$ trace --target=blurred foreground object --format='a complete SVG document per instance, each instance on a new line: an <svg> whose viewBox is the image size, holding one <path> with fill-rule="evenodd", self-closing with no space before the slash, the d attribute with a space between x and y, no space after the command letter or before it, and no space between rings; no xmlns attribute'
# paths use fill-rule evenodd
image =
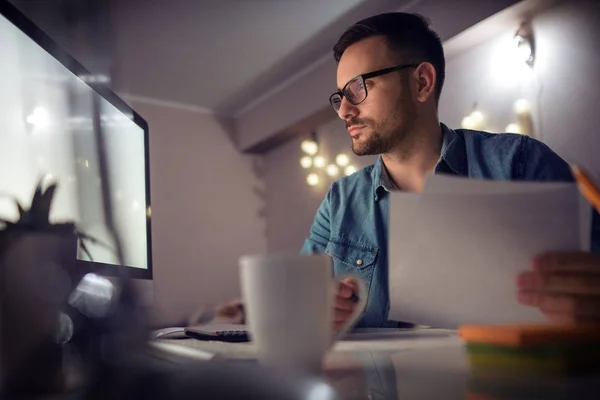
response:
<svg viewBox="0 0 600 400"><path fill-rule="evenodd" d="M19 203L20 220L16 222L1 220L5 227L0 233L0 393L3 398L21 398L25 396L64 395L70 398L100 399L143 398L149 399L226 398L232 399L253 398L286 399L337 399L336 393L328 384L315 377L286 375L254 365L241 365L224 362L194 362L183 359L174 361L161 352L148 346L145 319L129 280L124 276L115 282L100 275L78 271L75 258L78 238L83 249L90 237L78 232L73 223L51 224L48 219L56 184L43 191L41 183L36 190L30 209L26 211ZM238 318L243 315L239 301L227 305L217 313L223 318Z"/></svg>
<svg viewBox="0 0 600 400"><path fill-rule="evenodd" d="M600 189L589 176L588 173L581 168L575 165L572 165L571 168L572 173L576 181L580 192L593 207L600 213Z"/></svg>
<svg viewBox="0 0 600 400"><path fill-rule="evenodd" d="M69 341L73 330L69 316L61 312L70 292L75 273L75 260L77 237L75 226L69 223L52 225L49 221L50 209L56 186L52 184L43 192L41 182L36 189L29 211L17 203L20 218L17 222L1 221L6 227L0 233L0 344L1 386L4 392L37 391L45 392L61 390L64 386L64 380L61 374L61 349L59 343Z"/></svg>
<svg viewBox="0 0 600 400"><path fill-rule="evenodd" d="M471 368L516 371L530 373L563 373L582 372L600 369L600 324L580 325L562 325L546 323L544 324L483 325L462 326L458 334L465 340L468 358Z"/></svg>

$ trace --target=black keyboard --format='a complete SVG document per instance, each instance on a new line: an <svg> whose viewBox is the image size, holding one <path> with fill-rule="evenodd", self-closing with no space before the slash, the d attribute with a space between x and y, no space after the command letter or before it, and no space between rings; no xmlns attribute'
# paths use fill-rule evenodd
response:
<svg viewBox="0 0 600 400"><path fill-rule="evenodd" d="M201 332L189 330L186 330L186 335L192 338L200 340L231 342L249 342L250 340L248 331L241 330L229 331L223 330L211 332Z"/></svg>

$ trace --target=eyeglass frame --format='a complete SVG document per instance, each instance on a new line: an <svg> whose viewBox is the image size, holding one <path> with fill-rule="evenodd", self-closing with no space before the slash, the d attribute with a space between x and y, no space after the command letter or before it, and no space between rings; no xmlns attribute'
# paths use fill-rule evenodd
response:
<svg viewBox="0 0 600 400"><path fill-rule="evenodd" d="M367 87L365 84L365 80L384 75L393 72L408 68L416 68L421 64L412 64L403 64L392 67L386 68L363 74L358 75L349 80L344 86L343 88L331 94L329 98L330 103L336 113L339 112L339 107L337 110L333 104L332 100L335 95L340 95L340 104L344 97L353 105L358 105L365 101L368 96L368 92ZM356 103L352 102L345 93L345 91L348 85L357 79L357 78L361 78L365 92L365 97L360 101Z"/></svg>

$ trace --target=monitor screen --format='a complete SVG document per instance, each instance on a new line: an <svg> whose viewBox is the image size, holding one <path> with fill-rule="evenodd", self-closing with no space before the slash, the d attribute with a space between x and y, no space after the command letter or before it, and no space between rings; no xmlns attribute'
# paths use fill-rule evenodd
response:
<svg viewBox="0 0 600 400"><path fill-rule="evenodd" d="M0 17L0 149L0 217L9 220L18 220L18 211L13 198L28 208L38 181L56 182L58 186L50 216L52 222L73 221L80 231L96 239L98 243L86 242L89 254L79 248L77 258L82 265L92 267L103 266L105 271L121 267L130 268L139 277L151 278L149 171L148 164L148 131L146 122L106 87L104 76L91 75L72 58L54 45L52 41L10 5L2 5ZM101 176L96 136L100 126L104 136L108 191L113 217L122 248L123 266L119 265L114 239L105 223Z"/></svg>

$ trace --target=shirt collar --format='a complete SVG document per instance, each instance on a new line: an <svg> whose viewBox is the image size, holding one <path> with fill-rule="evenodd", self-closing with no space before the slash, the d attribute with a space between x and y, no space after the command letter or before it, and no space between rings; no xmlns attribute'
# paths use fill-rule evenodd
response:
<svg viewBox="0 0 600 400"><path fill-rule="evenodd" d="M449 128L445 124L441 124L443 140L439 159L434 169L435 173L442 172L446 172L453 173L457 175L464 175L466 168L466 161L464 141L455 131ZM382 160L382 156L379 156L372 171L373 191L374 198L377 202L385 192L390 192L398 189L392 180Z"/></svg>

